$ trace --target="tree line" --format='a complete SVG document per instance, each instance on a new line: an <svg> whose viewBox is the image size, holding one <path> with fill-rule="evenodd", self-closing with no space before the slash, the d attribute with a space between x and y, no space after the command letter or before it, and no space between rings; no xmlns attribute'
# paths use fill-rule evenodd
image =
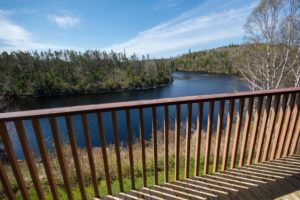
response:
<svg viewBox="0 0 300 200"><path fill-rule="evenodd" d="M172 81L169 71L165 66L143 56L141 60L135 55L127 57L125 53L105 52L96 51L89 50L82 53L70 50L53 51L49 50L40 52L36 51L32 52L25 52L21 51L15 52L2 52L0 55L0 96L24 96L28 95L39 96L66 94L85 93L109 91L128 89L137 89L155 87L159 85L166 84Z"/></svg>
<svg viewBox="0 0 300 200"><path fill-rule="evenodd" d="M0 52L0 107L14 97L30 95L37 96L84 93L134 89L150 88L169 83L172 79L170 72L179 70L184 71L195 71L225 73L239 75L249 82L249 86L254 90L296 86L300 86L300 0L261 0L249 16L245 25L245 35L246 43L239 45L231 45L214 49L195 52L190 51L185 54L165 59L151 59L147 56L137 57L136 55L128 56L124 53L102 52L95 50L88 50L84 52L78 52L70 50L33 52Z"/></svg>
<svg viewBox="0 0 300 200"><path fill-rule="evenodd" d="M233 74L238 75L239 73L238 69L236 66L236 59L240 56L239 52L240 46L238 45L230 45L221 47L214 49L192 52L189 49L189 52L182 55L163 60L163 64L172 71L188 71L203 72L220 73Z"/></svg>

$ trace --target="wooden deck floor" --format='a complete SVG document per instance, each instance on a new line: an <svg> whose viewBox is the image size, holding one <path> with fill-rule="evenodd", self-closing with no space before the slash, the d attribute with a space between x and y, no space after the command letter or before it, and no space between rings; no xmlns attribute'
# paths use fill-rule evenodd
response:
<svg viewBox="0 0 300 200"><path fill-rule="evenodd" d="M296 156L287 157L279 160L266 162L247 167L238 168L220 173L216 173L199 177L188 179L181 181L168 183L161 185L148 188L142 188L141 190L118 194L116 197L107 197L104 199L186 199L214 199L235 200L270 199L300 199L300 155L294 155Z"/></svg>

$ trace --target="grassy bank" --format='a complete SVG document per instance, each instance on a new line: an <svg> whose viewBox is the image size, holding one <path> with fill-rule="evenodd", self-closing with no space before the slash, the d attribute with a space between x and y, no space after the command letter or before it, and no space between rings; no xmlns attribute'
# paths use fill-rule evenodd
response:
<svg viewBox="0 0 300 200"><path fill-rule="evenodd" d="M72 191L76 199L81 199L78 183L71 150L70 145L64 145L64 157L66 161L68 174L72 187ZM92 181L88 159L88 155L86 149L78 149L78 152L84 178L84 182L86 187L86 191L89 198L94 196ZM101 148L93 148L93 155L95 162L96 171L101 197L107 194L104 170L102 158L102 153ZM107 147L107 153L113 193L115 194L119 192L119 186L117 168L114 146L112 145ZM141 188L143 183L142 180L142 169L141 150L140 143L137 142L133 144L134 169L136 182L136 188ZM127 147L121 147L120 152L122 163L122 170L124 182L124 187L125 191L129 191L131 188L130 176L129 155ZM62 199L67 199L61 174L57 158L54 153L50 153L50 161L55 181L59 189L59 194ZM154 176L153 167L154 163L153 150L153 143L151 140L146 142L146 164L147 182L148 186L153 185ZM160 131L158 134L158 179L159 183L164 183L164 142L163 135ZM169 135L169 179L170 181L174 180L175 152L174 131L170 130ZM38 156L35 160L42 187L47 199L52 199L50 189L48 185L46 176L41 159ZM32 199L37 199L37 197L32 182L30 174L25 161L19 161L20 167L30 195ZM185 138L183 134L180 143L180 179L182 179L184 175ZM11 185L12 184L19 199L22 199L12 171L9 165L5 166ZM191 137L191 150L190 175L193 176L194 168L194 158L196 135L194 132ZM204 158L205 134L202 133L200 167L200 174L202 174ZM214 148L215 138L213 133L212 142L212 151ZM0 197L5 199L5 193L1 190ZM220 144L222 149L223 140ZM212 157L209 162L212 163Z"/></svg>

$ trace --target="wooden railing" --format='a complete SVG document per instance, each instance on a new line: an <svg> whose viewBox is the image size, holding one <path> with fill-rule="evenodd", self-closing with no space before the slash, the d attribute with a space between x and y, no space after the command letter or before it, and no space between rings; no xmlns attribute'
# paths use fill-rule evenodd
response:
<svg viewBox="0 0 300 200"><path fill-rule="evenodd" d="M99 134L107 190L108 194L112 194L110 170L107 155L107 149L102 116L104 112L109 112L111 116L114 147L118 174L119 191L124 193L124 188L120 150L118 127L117 112L125 111L125 122L127 133L127 143L129 158L131 189L136 189L134 161L132 146L133 142L131 119L131 111L137 109L138 115L140 151L142 160L142 183L145 188L148 184L147 179L146 145L144 123L152 123L153 163L153 183L158 185L158 148L157 111L158 107L163 107L163 128L164 164L163 175L165 183L170 181L170 160L169 149L174 148L175 155L174 179L179 180L180 172L184 171L184 178L190 177L190 172L192 168L194 176L226 170L228 168L233 168L260 162L276 159L296 153L300 129L299 107L300 103L300 88L290 88L265 91L246 92L161 99L124 102L82 106L4 113L0 113L0 136L12 170L23 199L30 199L26 184L15 153L7 123L13 123L15 127L36 193L39 199L45 199L45 195L41 186L35 160L25 132L24 121L29 120L32 125L47 179L53 199L59 199L58 187L53 177L49 155L49 151L45 143L39 119L48 119L51 129L55 150L68 199L74 199L71 185L66 166L68 161L65 160L63 146L57 122L57 117L63 117L66 124L69 142L76 172L76 177L82 199L87 199L81 160L78 154L78 150L72 118L75 115L80 115L82 124L93 188L95 197L100 197L98 177L95 168L95 159L92 152L94 147L91 141L91 134ZM6 164L2 161L0 165L0 177L3 189L9 199L16 199L15 193L6 172ZM175 106L175 117L174 146L169 146L169 140L171 132L169 117L171 106ZM96 114L98 127L98 133L90 133L87 116L88 112ZM196 123L197 127L195 131L196 139L191 141L193 120L192 113L194 108L197 115ZM186 105L186 125L182 128L181 121L182 107ZM150 108L152 121L144 121L144 111L146 108ZM185 149L181 149L182 129L185 128ZM184 166L180 165L180 154L184 150ZM207 120L206 130L202 131L204 118ZM201 142L205 145L204 152L201 152ZM191 153L191 142L195 147L195 151ZM195 161L191 169L191 157ZM202 154L204 158L204 162L199 161ZM207 115L203 112L207 108ZM217 115L216 120L213 115ZM226 119L226 124L222 124Z"/></svg>

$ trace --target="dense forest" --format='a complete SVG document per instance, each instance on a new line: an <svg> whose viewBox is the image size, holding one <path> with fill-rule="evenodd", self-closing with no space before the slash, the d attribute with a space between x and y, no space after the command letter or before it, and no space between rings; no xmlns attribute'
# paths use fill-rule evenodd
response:
<svg viewBox="0 0 300 200"><path fill-rule="evenodd" d="M8 53L3 51L0 55L0 92L1 96L11 97L18 96L24 96L28 95L39 96L65 94L84 93L110 91L128 89L136 89L156 87L156 86L169 83L172 79L169 72L165 65L145 57L144 56L140 59L134 55L128 58L124 53L89 51L83 53L72 51L49 51L45 52L20 52L22 51Z"/></svg>
<svg viewBox="0 0 300 200"><path fill-rule="evenodd" d="M218 73L237 74L239 73L238 66L238 62L242 54L241 53L242 46L236 45L231 45L213 49L194 52L189 51L188 53L172 58L168 59L164 61L164 65L169 69L173 71L194 71L209 72Z"/></svg>
<svg viewBox="0 0 300 200"><path fill-rule="evenodd" d="M238 46L229 46L217 49L195 52L189 52L185 54L166 59L151 59L147 55L140 58L135 55L129 57L124 53L89 51L83 53L69 50L62 51L30 52L2 52L0 55L0 100L5 101L9 97L25 96L29 95L36 96L41 96L65 94L86 93L134 89L152 88L169 83L172 79L170 72L175 71L196 71L226 73L238 73L233 67L232 51L237 51Z"/></svg>

